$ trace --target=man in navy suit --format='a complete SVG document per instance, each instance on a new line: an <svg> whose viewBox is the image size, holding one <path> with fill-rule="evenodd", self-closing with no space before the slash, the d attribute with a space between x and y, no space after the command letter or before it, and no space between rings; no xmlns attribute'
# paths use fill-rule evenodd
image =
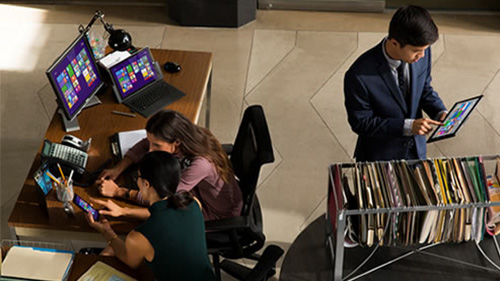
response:
<svg viewBox="0 0 500 281"><path fill-rule="evenodd" d="M388 36L380 43L360 56L345 74L344 83L345 104L348 115L348 121L353 131L358 134L358 138L354 155L357 161L366 161L426 158L426 135L433 129L433 125L440 125L446 114L446 109L442 101L431 85L431 51L429 47L438 39L438 30L427 10L417 6L408 6L398 9L392 18L390 23ZM431 118L423 118L423 111Z"/></svg>

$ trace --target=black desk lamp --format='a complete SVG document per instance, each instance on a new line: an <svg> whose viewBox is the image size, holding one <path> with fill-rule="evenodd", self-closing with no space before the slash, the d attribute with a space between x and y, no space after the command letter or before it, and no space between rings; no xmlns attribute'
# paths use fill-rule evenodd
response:
<svg viewBox="0 0 500 281"><path fill-rule="evenodd" d="M132 44L132 39L129 33L122 29L114 29L112 24L107 23L104 19L104 15L101 11L97 10L94 16L85 28L81 24L79 27L79 31L82 33L88 31L92 26L97 19L99 19L103 25L105 29L110 35L108 41L108 45L114 50L121 51L125 51L131 49L135 49Z"/></svg>

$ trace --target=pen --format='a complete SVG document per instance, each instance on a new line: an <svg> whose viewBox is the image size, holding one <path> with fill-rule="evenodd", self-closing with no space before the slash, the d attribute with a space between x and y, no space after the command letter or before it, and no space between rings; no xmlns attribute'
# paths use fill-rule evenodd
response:
<svg viewBox="0 0 500 281"><path fill-rule="evenodd" d="M74 172L74 170L72 169L68 178L68 184L71 180Z"/></svg>
<svg viewBox="0 0 500 281"><path fill-rule="evenodd" d="M60 172L63 182L64 181L66 180L61 168L60 164L58 162L57 165Z"/></svg>
<svg viewBox="0 0 500 281"><path fill-rule="evenodd" d="M60 181L55 178L50 172L46 172L47 175L59 185L61 185Z"/></svg>
<svg viewBox="0 0 500 281"><path fill-rule="evenodd" d="M132 113L123 112L114 110L111 112L118 115L121 115L131 117L136 117L136 115Z"/></svg>

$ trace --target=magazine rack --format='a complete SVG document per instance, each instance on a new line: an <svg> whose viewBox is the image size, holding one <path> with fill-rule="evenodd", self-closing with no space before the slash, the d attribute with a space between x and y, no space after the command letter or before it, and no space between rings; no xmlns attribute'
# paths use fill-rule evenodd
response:
<svg viewBox="0 0 500 281"><path fill-rule="evenodd" d="M344 243L348 216L355 216L373 214L382 214L393 215L398 213L417 212L437 210L474 209L479 209L496 206L500 206L500 202L489 202L491 201L462 204L453 203L446 205L423 205L410 207L406 206L400 207L376 208L352 209L345 209L343 203L344 197L342 193L342 184L336 186L334 178L333 167L340 165L340 170L347 168L353 168L356 164L354 163L339 163L330 165L329 170L329 185L328 189L326 219L327 244L329 248L332 260L333 278L334 281L348 280L355 280L416 253L422 253L453 262L459 263L463 265L482 269L490 271L496 271L500 274L500 266L494 263L484 252L479 245L479 241L476 241L476 246L486 260L496 268L496 270L491 268L447 257L432 253L425 253L425 250L444 243L442 242L424 244L401 255L370 269L356 276L351 276L366 263L378 248L380 244L373 245L374 250L362 263L347 276L343 276L344 258ZM481 156L484 161L496 160L499 155L492 155L490 156ZM500 257L500 247L495 235L492 237L499 257ZM421 160L407 160L409 164L416 163ZM453 157L459 159L468 159L472 157ZM387 229L388 222L384 231L384 236ZM438 159L452 159L450 158L435 158ZM365 162L357 164L366 164Z"/></svg>

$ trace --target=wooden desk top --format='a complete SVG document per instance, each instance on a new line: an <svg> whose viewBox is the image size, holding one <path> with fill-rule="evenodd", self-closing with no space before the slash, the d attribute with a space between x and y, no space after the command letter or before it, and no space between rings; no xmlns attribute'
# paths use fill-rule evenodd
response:
<svg viewBox="0 0 500 281"><path fill-rule="evenodd" d="M114 110L125 112L131 112L125 105L117 103L110 86L101 94L97 95L103 104L84 109L77 117L81 130L70 133L83 140L92 139L87 166L87 170L92 172L108 159L112 158L109 137L117 132L140 129L145 127L147 119L137 114L134 118L110 113ZM151 49L152 54L161 66L168 61L178 62L182 67L181 71L173 74L167 73L162 69L165 81L182 90L187 95L166 107L181 113L196 123L198 119L212 68L212 54L204 52L165 50ZM74 205L75 217L69 217L62 211L62 203L57 201L54 190L47 195L47 204L49 211L49 219L44 215L38 205L36 186L32 175L41 164L40 156L41 146L28 174L16 203L8 221L9 227L14 227L83 232L96 232L86 223L83 212ZM53 142L60 142L65 133L60 114L55 113L47 130L45 137ZM126 234L140 222L121 219L110 219L115 231L120 234ZM95 186L84 188L75 186L75 193L81 196L84 200L88 201L89 196L100 197ZM124 202L117 201L121 205L128 205Z"/></svg>

